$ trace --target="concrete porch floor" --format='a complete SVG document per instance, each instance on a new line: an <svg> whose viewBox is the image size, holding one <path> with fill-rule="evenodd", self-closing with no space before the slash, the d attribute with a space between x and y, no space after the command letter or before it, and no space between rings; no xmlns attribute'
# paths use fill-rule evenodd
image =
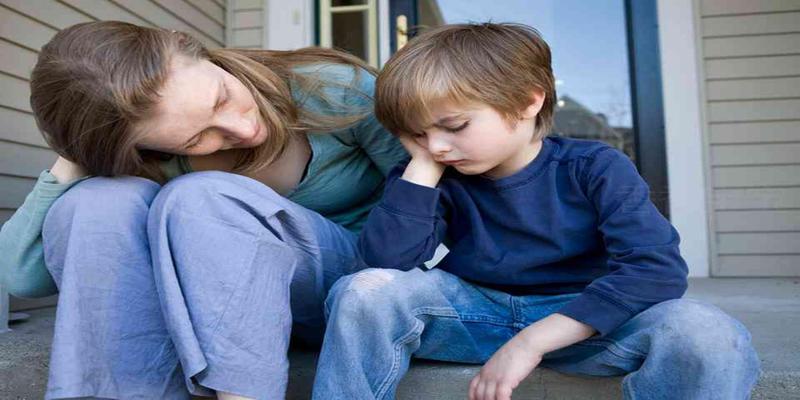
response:
<svg viewBox="0 0 800 400"><path fill-rule="evenodd" d="M763 372L758 385L753 394L753 399L800 399L800 278L780 279L692 279L687 297L699 299L716 305L744 323L751 331L754 344L762 361ZM29 320L11 325L12 332L0 335L0 399L42 399L45 387L55 308L45 308L27 312L32 315ZM465 399L468 382L478 370L477 366L416 361L398 392L398 399L427 399L436 400ZM541 369L534 372L515 393L515 398L533 399L621 399L620 378L579 378ZM292 350L288 400L309 399L316 354L306 350Z"/></svg>

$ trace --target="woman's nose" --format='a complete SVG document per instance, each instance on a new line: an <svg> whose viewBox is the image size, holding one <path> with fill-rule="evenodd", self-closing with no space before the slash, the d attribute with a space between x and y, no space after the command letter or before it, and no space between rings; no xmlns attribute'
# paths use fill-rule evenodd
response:
<svg viewBox="0 0 800 400"><path fill-rule="evenodd" d="M251 140L256 136L258 129L257 120L249 118L245 116L236 116L230 115L222 119L221 124L223 135L224 135L234 141L239 142L245 142Z"/></svg>

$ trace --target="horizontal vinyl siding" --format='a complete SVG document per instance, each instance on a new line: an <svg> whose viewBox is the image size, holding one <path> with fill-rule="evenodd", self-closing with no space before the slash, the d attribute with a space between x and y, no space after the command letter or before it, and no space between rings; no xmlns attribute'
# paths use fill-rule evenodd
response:
<svg viewBox="0 0 800 400"><path fill-rule="evenodd" d="M717 232L722 233L769 232L796 232L800 226L800 214L795 210L745 210L741 211L734 210L730 211L717 211Z"/></svg>
<svg viewBox="0 0 800 400"><path fill-rule="evenodd" d="M230 23L230 39L227 43L228 47L243 48L256 48L260 49L265 47L264 40L264 5L263 0L230 0L229 7L231 8Z"/></svg>
<svg viewBox="0 0 800 400"><path fill-rule="evenodd" d="M0 0L0 96L0 186L13 176L15 181L4 192L5 197L10 196L15 201L4 200L4 207L13 210L32 184L40 171L50 166L56 157L48 148L36 126L29 103L29 75L36 61L37 51L59 30L78 23L99 20L120 20L146 26L156 26L185 31L195 36L210 47L221 47L224 43L225 1L205 0L24 0ZM23 195L9 195L12 190L24 190ZM8 212L0 214L0 222L4 222L8 216Z"/></svg>
<svg viewBox="0 0 800 400"><path fill-rule="evenodd" d="M59 30L78 23L99 20L120 20L140 25L185 31L202 41L207 47L214 48L225 46L226 4L224 0L0 0L0 223L5 222L22 202L34 184L40 172L52 165L57 156L50 150L36 127L29 103L29 78L39 50ZM25 308L35 303L12 299L12 309Z"/></svg>
<svg viewBox="0 0 800 400"><path fill-rule="evenodd" d="M711 158L713 166L761 165L790 164L796 167L800 162L800 142L792 142L788 143L750 144L722 145L722 144L712 146Z"/></svg>
<svg viewBox="0 0 800 400"><path fill-rule="evenodd" d="M706 59L705 66L706 78L715 80L728 79L758 78L781 77L794 77L800 74L800 55L786 55L782 56L760 57L749 57L718 59Z"/></svg>
<svg viewBox="0 0 800 400"><path fill-rule="evenodd" d="M0 209L7 210L15 210L18 205L22 203L32 187L34 186L35 180L23 177L8 175L0 175Z"/></svg>
<svg viewBox="0 0 800 400"><path fill-rule="evenodd" d="M701 0L700 36L704 67L707 133L712 197L715 249L712 273L717 276L800 276L800 0L751 1L747 0Z"/></svg>
<svg viewBox="0 0 800 400"><path fill-rule="evenodd" d="M800 76L790 77L751 79L721 80L708 82L707 91L707 99L713 101L737 100L742 98L743 93L747 94L749 100L755 101L773 99L800 98Z"/></svg>
<svg viewBox="0 0 800 400"><path fill-rule="evenodd" d="M713 169L713 180L715 188L741 188L774 187L800 187L800 176L795 165L789 165L753 166L739 166L717 167Z"/></svg>
<svg viewBox="0 0 800 400"><path fill-rule="evenodd" d="M763 210L800 209L800 187L770 187L766 188L724 188L714 189L713 204L716 210Z"/></svg>
<svg viewBox="0 0 800 400"><path fill-rule="evenodd" d="M785 121L751 121L736 123L714 123L709 126L710 144L747 143L789 142L797 140L798 122L794 120L789 120Z"/></svg>
<svg viewBox="0 0 800 400"><path fill-rule="evenodd" d="M741 14L751 14L796 11L800 9L800 1L796 0L701 0L701 13L704 17L717 16L725 16Z"/></svg>
<svg viewBox="0 0 800 400"><path fill-rule="evenodd" d="M742 35L756 35L779 34L787 32L800 32L800 12L784 12L775 14L774 13L750 15L725 15L713 18L708 18L704 20L703 32L705 38Z"/></svg>
<svg viewBox="0 0 800 400"><path fill-rule="evenodd" d="M730 256L722 255L717 259L719 269L725 271L725 276L753 276L753 270L757 269L759 276L780 276L791 275L800 263L800 255L793 254L767 255L758 254L756 255L734 255Z"/></svg>

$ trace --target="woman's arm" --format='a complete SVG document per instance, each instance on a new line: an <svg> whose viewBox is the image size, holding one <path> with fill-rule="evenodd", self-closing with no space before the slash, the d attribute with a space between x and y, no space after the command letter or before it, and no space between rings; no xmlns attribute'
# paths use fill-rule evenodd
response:
<svg viewBox="0 0 800 400"><path fill-rule="evenodd" d="M56 287L45 265L42 241L42 229L47 212L58 197L76 183L86 177L84 170L75 164L59 157L50 171L43 171L33 188L23 203L0 230L0 277L10 293L20 297L42 297L56 293Z"/></svg>

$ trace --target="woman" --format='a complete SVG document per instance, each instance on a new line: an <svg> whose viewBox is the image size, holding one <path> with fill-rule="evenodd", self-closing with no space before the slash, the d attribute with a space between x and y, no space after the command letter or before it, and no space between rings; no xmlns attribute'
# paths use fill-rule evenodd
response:
<svg viewBox="0 0 800 400"><path fill-rule="evenodd" d="M387 171L406 155L402 147L371 115L374 75L355 57L330 50L312 48L289 52L222 49L210 51L185 33L140 27L122 22L92 22L66 28L43 47L31 78L31 102L36 121L51 147L61 156L51 170L43 172L24 204L4 226L0 235L1 269L12 294L35 297L60 292L46 398L94 397L111 398L179 398L216 393L219 398L282 398L287 382L289 335L318 344L323 332L323 300L336 278L363 268L354 248L356 233L380 195Z"/></svg>

